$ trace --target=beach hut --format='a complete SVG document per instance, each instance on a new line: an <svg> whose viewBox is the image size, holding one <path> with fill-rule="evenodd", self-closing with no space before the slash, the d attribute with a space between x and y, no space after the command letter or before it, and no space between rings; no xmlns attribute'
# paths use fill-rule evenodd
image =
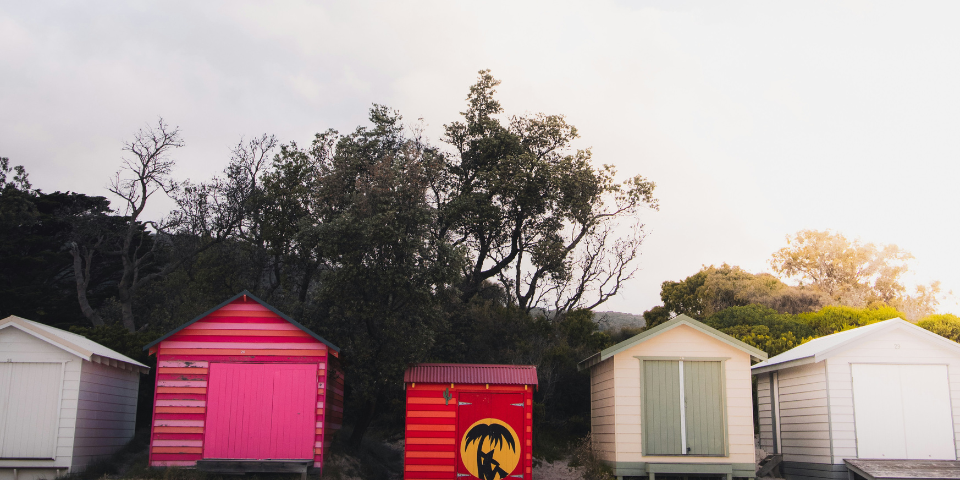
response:
<svg viewBox="0 0 960 480"><path fill-rule="evenodd" d="M611 465L617 477L648 477L652 480L658 475L756 477L752 392L750 363L766 359L765 353L684 315L679 316L591 356L580 363L580 369L590 369L591 385L591 422L594 445L603 459Z"/></svg>
<svg viewBox="0 0 960 480"><path fill-rule="evenodd" d="M532 468L532 395L538 383L535 366L514 365L420 364L410 367L405 373L406 411L404 467L404 478L408 480L474 478L501 480L505 478L530 479Z"/></svg>
<svg viewBox="0 0 960 480"><path fill-rule="evenodd" d="M244 291L160 338L145 348L157 356L157 378L150 447L150 465L190 467L221 473L261 472L300 472L304 475L312 468L320 469L331 434L341 427L343 412L343 375L339 365L337 347L251 294Z"/></svg>
<svg viewBox="0 0 960 480"><path fill-rule="evenodd" d="M134 433L140 375L149 371L147 366L76 334L14 316L0 320L0 480L15 480L50 479L63 474L80 471L92 462L110 455L130 441Z"/></svg>
<svg viewBox="0 0 960 480"><path fill-rule="evenodd" d="M960 430L956 414L960 408L960 345L900 319L892 319L815 339L754 366L753 373L757 378L758 408L762 447L769 453L782 454L784 474L789 478L847 478L850 462L886 465L894 458L900 467L916 470L922 465L951 467L957 458L956 432Z"/></svg>

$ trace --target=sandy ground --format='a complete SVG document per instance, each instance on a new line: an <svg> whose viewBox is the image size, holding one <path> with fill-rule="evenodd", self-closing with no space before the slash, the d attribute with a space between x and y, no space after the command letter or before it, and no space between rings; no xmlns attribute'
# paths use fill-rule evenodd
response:
<svg viewBox="0 0 960 480"><path fill-rule="evenodd" d="M538 467L533 467L532 478L536 479L551 480L581 480L581 474L578 469L569 468L566 460L560 460L553 463L544 462Z"/></svg>

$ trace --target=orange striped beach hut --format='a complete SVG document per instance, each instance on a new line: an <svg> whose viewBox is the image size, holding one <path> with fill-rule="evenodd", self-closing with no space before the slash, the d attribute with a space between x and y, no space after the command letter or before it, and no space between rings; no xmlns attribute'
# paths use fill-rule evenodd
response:
<svg viewBox="0 0 960 480"><path fill-rule="evenodd" d="M458 479L463 478L498 479L530 479L532 470L532 397L538 382L535 366L523 365L443 364L418 364L405 371L406 411L404 478L410 480Z"/></svg>
<svg viewBox="0 0 960 480"><path fill-rule="evenodd" d="M338 358L339 348L248 292L244 291L145 347L158 358L149 461L151 466L195 467L201 470L225 473L258 472L306 472L322 469L324 450L329 444L330 435L341 427L343 415L343 377Z"/></svg>

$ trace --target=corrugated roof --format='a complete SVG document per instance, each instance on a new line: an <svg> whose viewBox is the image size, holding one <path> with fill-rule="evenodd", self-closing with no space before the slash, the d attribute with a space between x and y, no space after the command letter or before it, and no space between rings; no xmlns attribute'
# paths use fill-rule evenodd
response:
<svg viewBox="0 0 960 480"><path fill-rule="evenodd" d="M418 382L427 383L453 383L486 384L533 385L538 385L536 367L529 365L497 365L475 364L420 364L409 367L404 373L404 383Z"/></svg>
<svg viewBox="0 0 960 480"><path fill-rule="evenodd" d="M821 337L810 341L753 366L754 374L777 370L791 366L818 362L838 351L869 335L894 328L901 327L953 347L960 350L960 345L899 318L886 320Z"/></svg>
<svg viewBox="0 0 960 480"><path fill-rule="evenodd" d="M0 321L0 329L14 327L57 346L86 360L102 363L110 363L100 360L105 359L114 360L135 367L145 374L149 371L149 367L128 357L80 335L16 316L10 316Z"/></svg>

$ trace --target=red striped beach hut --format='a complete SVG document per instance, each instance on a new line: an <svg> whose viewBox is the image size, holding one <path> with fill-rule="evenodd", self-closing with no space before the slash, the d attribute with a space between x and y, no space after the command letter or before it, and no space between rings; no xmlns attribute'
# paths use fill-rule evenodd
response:
<svg viewBox="0 0 960 480"><path fill-rule="evenodd" d="M343 412L343 375L339 365L337 347L245 290L145 347L158 358L149 462L151 466L195 467L201 470L225 473L260 472L308 472L322 468L324 452L331 434L341 427Z"/></svg>
<svg viewBox="0 0 960 480"><path fill-rule="evenodd" d="M516 365L420 364L411 367L405 372L406 408L404 478L412 480L475 478L500 480L506 478L530 480L532 469L532 396L538 383L535 366Z"/></svg>

